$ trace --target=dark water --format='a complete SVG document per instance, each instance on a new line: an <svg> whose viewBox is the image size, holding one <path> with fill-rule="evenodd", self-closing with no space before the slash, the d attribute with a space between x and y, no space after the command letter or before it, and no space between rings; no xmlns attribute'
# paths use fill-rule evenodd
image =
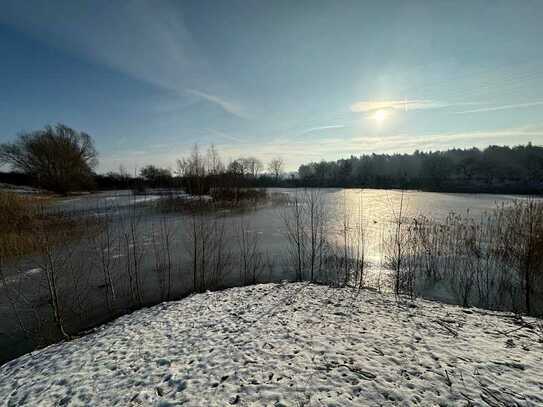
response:
<svg viewBox="0 0 543 407"><path fill-rule="evenodd" d="M164 196L160 191L142 196L135 196L122 190L67 199L56 203L52 210L98 219L108 218L111 222L111 239L114 243L106 251L94 241L86 239L57 251L59 262L63 262L62 276L58 280L63 307L66 311L66 324L72 333L106 322L110 317L131 311L126 266L133 263L130 253L131 247L124 239L131 226L129 219L133 221L143 296L142 306L154 304L164 299L164 292L157 274L156 243L153 239L154 233L165 225L171 234L171 298L180 298L190 293L193 287L188 239L191 223L187 215L158 210L157 205ZM346 223L351 227L363 224L365 256L368 263L368 282L386 280L388 272L384 266L383 238L389 234L400 209L404 218L409 219L421 214L442 220L451 212L479 217L496 206L521 197L507 195L430 193L413 191L340 189L324 189L322 194L327 220L328 239L340 243L339 233ZM59 339L57 330L52 323L44 271L43 258L26 258L5 268L6 286L0 304L0 361L5 361L33 349ZM236 236L242 223L251 242L255 242L261 255L262 266L257 277L258 282L270 282L295 279L286 262L287 241L284 221L288 208L283 205L272 205L253 210L225 210L216 215L224 222L226 246L232 253L219 286L234 286L242 283L239 273L239 256L234 255L240 246ZM111 261L112 279L116 293L111 312L106 309L104 279L97 253ZM24 336L15 317L14 308L28 332ZM290 189L278 189L270 191L294 195L297 191Z"/></svg>

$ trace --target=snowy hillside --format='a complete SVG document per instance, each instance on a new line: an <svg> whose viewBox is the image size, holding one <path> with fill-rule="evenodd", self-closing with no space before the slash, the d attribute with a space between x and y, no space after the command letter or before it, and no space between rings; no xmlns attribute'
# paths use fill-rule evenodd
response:
<svg viewBox="0 0 543 407"><path fill-rule="evenodd" d="M163 304L125 316L80 339L55 345L13 361L0 368L0 400L7 406L93 405L98 406L121 405L193 406L256 405L284 406L385 405L543 405L543 346L537 320L527 319L521 323L510 316L475 309L469 310L427 301L398 305L393 297L362 290L357 296L352 290L297 283L280 285L270 284L195 295L181 301Z"/></svg>

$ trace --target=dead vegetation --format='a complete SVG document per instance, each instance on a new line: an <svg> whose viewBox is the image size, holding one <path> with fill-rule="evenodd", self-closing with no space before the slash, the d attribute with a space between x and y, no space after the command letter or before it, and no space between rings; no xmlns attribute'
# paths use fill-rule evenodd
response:
<svg viewBox="0 0 543 407"><path fill-rule="evenodd" d="M49 244L60 244L81 234L81 228L72 220L61 214L46 210L47 203L52 198L41 196L23 196L10 192L0 192L0 235L0 255L5 261L21 256L39 253L42 247L42 240L46 234Z"/></svg>
<svg viewBox="0 0 543 407"><path fill-rule="evenodd" d="M248 188L222 187L210 190L208 195L191 196L191 197L171 195L160 201L159 208L165 212L175 212L187 214L198 212L210 213L227 210L232 211L242 211L253 210L265 207L282 205L286 204L288 200L286 194L275 192L270 192L264 189Z"/></svg>
<svg viewBox="0 0 543 407"><path fill-rule="evenodd" d="M469 213L463 216L453 213L441 222L421 215L409 220L398 221L395 233L388 243L387 263L395 272L395 292L414 296L426 287L439 284L446 286L452 291L458 303L466 307L471 306L538 315L542 311L541 294L543 290L543 202L533 199L514 201L510 204L498 206L478 219L473 218Z"/></svg>

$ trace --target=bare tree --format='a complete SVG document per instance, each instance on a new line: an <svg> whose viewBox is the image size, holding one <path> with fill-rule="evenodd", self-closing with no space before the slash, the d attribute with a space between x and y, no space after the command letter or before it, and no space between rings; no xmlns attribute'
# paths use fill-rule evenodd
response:
<svg viewBox="0 0 543 407"><path fill-rule="evenodd" d="M188 171L189 171L187 175L195 177L204 177L206 174L205 163L205 159L202 155L199 150L199 145L195 144L190 155L188 159Z"/></svg>
<svg viewBox="0 0 543 407"><path fill-rule="evenodd" d="M189 193L197 195L202 195L208 192L208 186L204 178L206 177L207 173L206 157L201 154L198 145L195 144L189 156L185 158L177 159L177 169L176 173L179 177L183 178Z"/></svg>
<svg viewBox="0 0 543 407"><path fill-rule="evenodd" d="M217 175L224 172L225 168L223 163L217 150L214 144L211 144L208 149L206 159L207 173L210 175Z"/></svg>
<svg viewBox="0 0 543 407"><path fill-rule="evenodd" d="M274 177L275 181L278 181L282 175L284 171L284 162L282 158L278 157L271 159L268 165L268 170Z"/></svg>
<svg viewBox="0 0 543 407"><path fill-rule="evenodd" d="M253 177L257 177L262 170L263 169L263 165L262 163L258 158L254 157L248 157L243 159L247 174Z"/></svg>
<svg viewBox="0 0 543 407"><path fill-rule="evenodd" d="M30 176L41 186L56 192L65 193L75 189L89 186L92 181L92 170L97 164L97 155L92 138L88 134L74 130L62 124L58 124L54 126L47 126L41 130L21 134L15 143L7 143L0 145L0 164L9 164L14 170L22 172Z"/></svg>

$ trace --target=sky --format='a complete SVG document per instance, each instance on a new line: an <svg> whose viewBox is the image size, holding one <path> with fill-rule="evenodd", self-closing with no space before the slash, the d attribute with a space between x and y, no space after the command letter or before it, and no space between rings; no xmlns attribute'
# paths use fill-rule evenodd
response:
<svg viewBox="0 0 543 407"><path fill-rule="evenodd" d="M271 1L65 0L0 0L0 143L14 140L18 133L60 122L93 136L100 159L98 173L117 169L122 165L132 171L149 163L174 169L176 159L188 154L195 143L203 150L214 143L226 161L251 154L265 162L280 155L290 171L309 161L332 160L361 154L423 151L489 145L543 144L543 0L394 1Z"/></svg>

